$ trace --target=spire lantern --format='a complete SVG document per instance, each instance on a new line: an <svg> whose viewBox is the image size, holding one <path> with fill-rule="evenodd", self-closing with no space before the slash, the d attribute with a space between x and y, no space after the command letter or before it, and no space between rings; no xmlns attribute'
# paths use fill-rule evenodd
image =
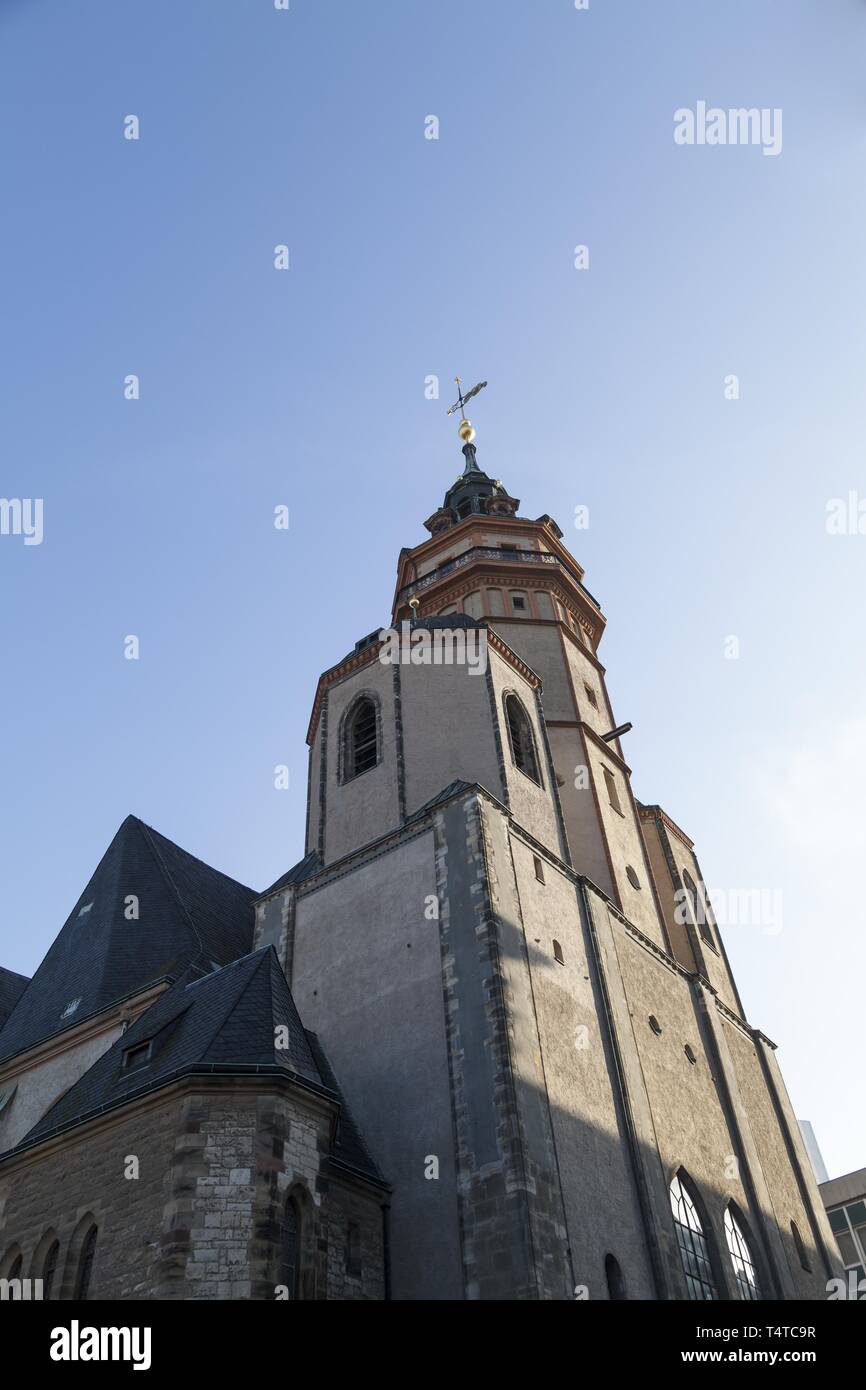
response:
<svg viewBox="0 0 866 1390"><path fill-rule="evenodd" d="M476 430L465 414L465 404L487 386L487 381L481 381L464 394L459 376L454 378L458 386L458 400L447 410L449 416L459 410L461 417L458 428L465 462L463 472L448 491L442 506L423 524L434 536L473 515L514 515L519 505L518 500L510 497L500 481L489 478L478 465L474 441Z"/></svg>

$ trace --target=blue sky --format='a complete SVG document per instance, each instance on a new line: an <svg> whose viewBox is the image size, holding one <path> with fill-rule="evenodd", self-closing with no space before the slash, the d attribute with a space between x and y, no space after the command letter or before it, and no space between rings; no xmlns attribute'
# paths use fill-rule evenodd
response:
<svg viewBox="0 0 866 1390"><path fill-rule="evenodd" d="M5 0L0 9L4 436L0 494L44 499L44 543L0 535L4 742L0 875L1 963L31 974L125 814L132 811L194 853L255 887L264 887L302 854L307 722L317 674L388 617L399 547L416 543L461 460L448 406L455 372L491 383L473 411L480 464L523 500L523 514L556 516L609 620L601 654L641 799L661 803L694 839L709 886L783 892L783 931L731 927L725 936L750 1020L774 1038L797 1114L812 1120L832 1174L866 1164L862 1063L866 735L862 604L866 534L828 535L827 501L865 491L864 49L866 6L858 0L691 0L570 2L292 0L287 14L267 0L89 0L81 5ZM782 108L783 150L675 145L673 112L697 104ZM290 790L273 789L274 764L290 765ZM290 246L290 270L273 269L273 247ZM140 661L123 659L125 635L140 637ZM273 529L276 505L290 506L290 531ZM141 399L123 399L127 374L140 376ZM140 117L140 140L122 138L126 115ZM574 270L575 245L589 246L589 270ZM442 380L441 400L424 399L429 374ZM576 506L590 507L589 529L573 529ZM740 399L724 399L727 375L739 377ZM439 140L423 138L427 116L439 118Z"/></svg>

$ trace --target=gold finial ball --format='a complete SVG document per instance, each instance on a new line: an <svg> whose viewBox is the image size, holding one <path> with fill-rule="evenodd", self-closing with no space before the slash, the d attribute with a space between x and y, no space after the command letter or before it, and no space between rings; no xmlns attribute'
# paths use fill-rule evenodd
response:
<svg viewBox="0 0 866 1390"><path fill-rule="evenodd" d="M476 432L469 419L465 419L460 422L458 433L463 442L467 444L472 442L475 438Z"/></svg>

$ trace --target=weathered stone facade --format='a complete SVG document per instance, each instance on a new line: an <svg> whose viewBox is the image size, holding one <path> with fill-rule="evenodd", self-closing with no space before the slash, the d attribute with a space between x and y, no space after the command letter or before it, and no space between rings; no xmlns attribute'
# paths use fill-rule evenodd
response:
<svg viewBox="0 0 866 1390"><path fill-rule="evenodd" d="M412 632L456 614L479 629L487 645L486 680L458 665L382 664L378 644L368 639L320 681L310 728L312 798L304 875L258 901L256 941L274 943L300 1009L331 1055L373 1154L393 1186L390 1246L394 1297L553 1299L574 1297L684 1299L690 1294L673 1214L671 1182L677 1177L702 1222L715 1297L821 1298L839 1263L770 1044L745 1018L690 839L659 809L635 801L597 649L605 621L549 516L533 522L496 511L472 453L456 513L449 501L431 519L432 539L401 556L393 623L410 619L409 600L416 602ZM347 712L365 697L375 704L380 740L376 765L346 784L340 780ZM506 712L511 695L519 701L536 755L533 767L520 766ZM735 1264L728 1231L734 1220L750 1255L751 1275ZM709 920L681 917L682 892L693 889ZM792 1221L803 1237L804 1258L791 1236Z"/></svg>
<svg viewBox="0 0 866 1390"><path fill-rule="evenodd" d="M23 1277L41 1278L39 1255L47 1250L46 1234L60 1241L60 1268L52 1297L74 1298L82 1233L95 1225L97 1236L90 1299L281 1299L279 1268L283 1215L290 1194L302 1209L299 1291L304 1299L380 1299L384 1297L383 1192L328 1163L333 1106L316 1096L222 1079L197 1089L185 1087L154 1095L143 1104L19 1154L0 1169L0 1242L23 1253ZM354 1275L346 1269L347 1234L350 1222L359 1229L361 1258Z"/></svg>
<svg viewBox="0 0 866 1390"><path fill-rule="evenodd" d="M320 679L312 715L305 857L261 896L230 882L143 827L125 824L81 901L90 928L77 936L74 916L20 998L0 1033L0 1269L38 1277L60 1250L54 1296L74 1297L86 1270L90 1297L190 1299L567 1299L822 1298L841 1265L770 1041L746 1019L691 841L661 808L636 802L597 649L606 623L554 521L515 517L518 502L480 471L467 444L467 471L428 523L432 539L401 554L394 617L414 640L452 627L477 644L483 663L383 661L386 645L373 633ZM149 964L139 980L121 921L123 893L147 871L162 907L151 925ZM76 956L93 949L104 985L77 1027L63 1024L67 973L92 976ZM28 1004L44 1028L28 1026Z"/></svg>

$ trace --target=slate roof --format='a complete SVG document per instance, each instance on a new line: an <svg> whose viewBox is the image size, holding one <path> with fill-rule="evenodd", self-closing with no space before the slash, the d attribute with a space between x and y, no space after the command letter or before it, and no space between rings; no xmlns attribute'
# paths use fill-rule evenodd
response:
<svg viewBox="0 0 866 1390"><path fill-rule="evenodd" d="M23 991L29 983L29 978L6 969L0 966L0 1030L2 1028Z"/></svg>
<svg viewBox="0 0 866 1390"><path fill-rule="evenodd" d="M333 1155L347 1164L383 1181L376 1164L368 1150L350 1110L344 1102L333 1146ZM341 1094L338 1083L316 1034L307 1030L307 1037L319 1071L326 1085L337 1094Z"/></svg>
<svg viewBox="0 0 866 1390"><path fill-rule="evenodd" d="M44 1115L17 1146L22 1149L63 1129L114 1108L186 1074L285 1074L342 1104L337 1084L316 1038L304 1030L273 946L268 946L203 976L191 966ZM378 1182L382 1180L348 1112L343 1107L333 1154ZM141 1068L124 1068L124 1057L132 1047L151 1042L151 1059ZM277 1027L286 1027L287 1047L277 1048Z"/></svg>
<svg viewBox="0 0 866 1390"><path fill-rule="evenodd" d="M0 1030L0 1062L167 977L176 978L194 962L201 970L224 964L248 953L252 945L254 892L192 856L131 815L123 823L37 971L18 998ZM138 920L125 917L126 898L134 895L138 900ZM75 999L80 1001L70 1014L64 1012Z"/></svg>
<svg viewBox="0 0 866 1390"><path fill-rule="evenodd" d="M258 896L258 901L262 901L282 889L302 882L320 871L323 867L322 861L317 851L313 850ZM440 802L447 801L460 792L471 790L473 784L457 779L448 785L406 818L406 825L426 816ZM420 626L448 621L435 619L423 621L413 625ZM469 619L470 624L478 625L475 620ZM461 618L465 615L454 615Z"/></svg>
<svg viewBox="0 0 866 1390"><path fill-rule="evenodd" d="M265 898L279 890L301 882L310 877L322 868L322 861L317 851L313 850L270 886L259 898Z"/></svg>
<svg viewBox="0 0 866 1390"><path fill-rule="evenodd" d="M472 784L460 779L453 781L426 802L406 818L406 825L425 816L439 804L449 800L456 795L471 791L476 784Z"/></svg>

